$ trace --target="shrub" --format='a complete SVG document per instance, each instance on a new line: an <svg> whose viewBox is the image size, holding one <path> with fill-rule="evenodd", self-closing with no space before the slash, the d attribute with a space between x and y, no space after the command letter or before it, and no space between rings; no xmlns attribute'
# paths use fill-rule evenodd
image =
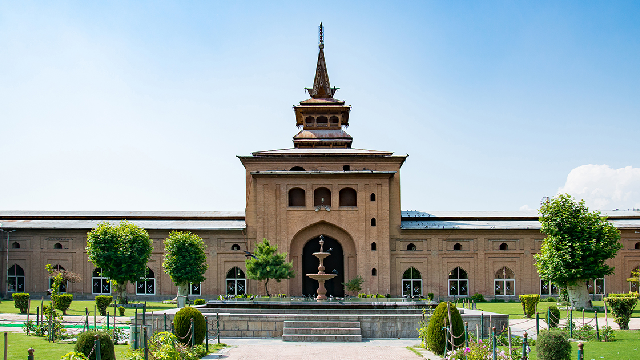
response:
<svg viewBox="0 0 640 360"><path fill-rule="evenodd" d="M537 356L538 360L571 360L571 346L566 334L567 333L555 329L553 330L541 330L538 336L536 344Z"/></svg>
<svg viewBox="0 0 640 360"><path fill-rule="evenodd" d="M574 331L574 337L580 340L589 341L595 338L596 336L594 329L594 327L589 324L584 324L583 326Z"/></svg>
<svg viewBox="0 0 640 360"><path fill-rule="evenodd" d="M524 313L525 314L527 318L531 318L535 313L537 305L540 300L540 295L538 294L530 294L528 295L520 295L519 298L522 304Z"/></svg>
<svg viewBox="0 0 640 360"><path fill-rule="evenodd" d="M205 299L195 299L194 301L194 305L204 305L206 303Z"/></svg>
<svg viewBox="0 0 640 360"><path fill-rule="evenodd" d="M560 289L560 293L559 298L560 302L569 302L569 298L568 291L566 287L564 287Z"/></svg>
<svg viewBox="0 0 640 360"><path fill-rule="evenodd" d="M121 316L125 316L125 308L123 306L119 306L118 309L120 317Z"/></svg>
<svg viewBox="0 0 640 360"><path fill-rule="evenodd" d="M96 305L101 316L106 316L106 312L108 307L111 303L113 300L113 296L101 295L95 297Z"/></svg>
<svg viewBox="0 0 640 360"><path fill-rule="evenodd" d="M204 341L206 330L206 324L204 316L196 309L192 307L184 307L175 314L173 322L174 322L174 331L180 341L185 344L190 344L191 339L190 332L190 319L194 319L194 324L195 344L198 345Z"/></svg>
<svg viewBox="0 0 640 360"><path fill-rule="evenodd" d="M13 293L12 296L14 303L15 308L16 308L20 309L20 313L25 314L27 313L29 305L29 301L30 297L29 293Z"/></svg>
<svg viewBox="0 0 640 360"><path fill-rule="evenodd" d="M637 303L637 296L634 294L609 294L609 296L604 299L606 304L611 310L614 316L614 321L619 325L621 330L628 330L629 328L628 324L633 311Z"/></svg>
<svg viewBox="0 0 640 360"><path fill-rule="evenodd" d="M52 296L52 301L54 305L55 309L61 310L62 311L64 315L66 315L66 311L70 306L73 300L73 295L71 294L62 294L58 295Z"/></svg>
<svg viewBox="0 0 640 360"><path fill-rule="evenodd" d="M555 305L551 305L553 306L550 306L546 316L546 321L548 325L553 328L559 327L558 326L560 318L560 311Z"/></svg>
<svg viewBox="0 0 640 360"><path fill-rule="evenodd" d="M456 360L479 359L492 359L492 349L481 341L477 342L471 341L468 347L461 347L456 350L450 350L444 360ZM510 360L509 355L502 350L498 350L496 354L497 355L496 360Z"/></svg>
<svg viewBox="0 0 640 360"><path fill-rule="evenodd" d="M610 342L615 341L615 334L613 330L610 326L606 326L600 329L601 336L601 339L606 342Z"/></svg>
<svg viewBox="0 0 640 360"><path fill-rule="evenodd" d="M486 301L483 295L479 293L475 293L474 295L470 297L470 300L477 302L475 303L482 302L486 302Z"/></svg>
<svg viewBox="0 0 640 360"><path fill-rule="evenodd" d="M109 334L104 331L92 331L94 330L81 333L77 338L77 340L74 351L82 353L90 359L88 360L96 360L96 352L92 351L97 336L100 341L100 351L102 360L115 360L114 345Z"/></svg>
<svg viewBox="0 0 640 360"><path fill-rule="evenodd" d="M60 360L88 360L88 359L83 353L72 351L62 356Z"/></svg>
<svg viewBox="0 0 640 360"><path fill-rule="evenodd" d="M434 295L434 293L429 293L428 292L427 297L429 301L433 301Z"/></svg>
<svg viewBox="0 0 640 360"><path fill-rule="evenodd" d="M464 336L460 336L464 333L464 325L460 314L455 306L450 303L443 302L438 305L429 320L426 331L426 340L425 342L428 349L437 354L443 355L444 351L445 332L442 328L445 321L455 337L454 343L457 346L461 345L464 341ZM447 304L449 304L451 315L451 324L449 324L447 309ZM419 333L424 334L424 330Z"/></svg>
<svg viewBox="0 0 640 360"><path fill-rule="evenodd" d="M545 301L548 302L555 302L553 303L557 302L557 299L553 297L547 297Z"/></svg>

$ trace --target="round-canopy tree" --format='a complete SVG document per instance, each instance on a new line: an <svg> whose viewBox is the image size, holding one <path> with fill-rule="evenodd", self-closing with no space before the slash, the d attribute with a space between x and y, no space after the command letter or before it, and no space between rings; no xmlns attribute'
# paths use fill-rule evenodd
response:
<svg viewBox="0 0 640 360"><path fill-rule="evenodd" d="M605 261L616 256L617 251L623 247L619 242L620 232L597 211L590 212L582 200L577 203L569 194L561 194L553 198L543 201L539 210L541 227L541 232L546 235L540 253L535 255L537 271L542 279L567 288L570 300L573 306L585 308L591 307L590 301L588 297L587 280L600 278L614 273L614 267L607 265Z"/></svg>
<svg viewBox="0 0 640 360"><path fill-rule="evenodd" d="M146 230L126 221L122 221L116 226L106 222L100 223L88 233L87 244L86 248L89 260L97 267L102 269L101 276L111 279L114 283L119 302L128 303L126 289L128 281L134 282L143 279L146 275L147 269L146 265L152 252L152 242Z"/></svg>
<svg viewBox="0 0 640 360"><path fill-rule="evenodd" d="M204 274L208 267L206 260L206 247L202 239L197 235L190 232L186 232L172 231L168 238L164 240L165 252L163 266L164 270L171 278L174 283L178 288L178 292L177 296L179 309L184 307L189 288L189 283L202 283L205 279Z"/></svg>
<svg viewBox="0 0 640 360"><path fill-rule="evenodd" d="M265 279L265 292L269 297L268 286L268 280L273 279L279 282L283 279L289 279L295 276L292 262L286 262L286 253L277 254L277 245L271 245L267 239L263 239L263 241L258 243L254 254L249 257L245 260L248 278L261 281Z"/></svg>

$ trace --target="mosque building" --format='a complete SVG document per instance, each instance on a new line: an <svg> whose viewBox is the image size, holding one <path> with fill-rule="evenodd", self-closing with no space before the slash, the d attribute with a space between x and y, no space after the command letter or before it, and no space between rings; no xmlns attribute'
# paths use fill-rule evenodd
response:
<svg viewBox="0 0 640 360"><path fill-rule="evenodd" d="M44 294L51 285L45 264L79 273L84 281L65 285L63 290L83 299L113 292L111 285L89 261L85 250L88 232L100 222L127 220L146 229L154 242L147 279L130 285L129 292L139 299L174 298L177 290L162 268L163 241L172 230L196 232L205 241L209 266L202 284L191 284L190 295L212 299L218 295L263 294L263 283L246 278L245 251L254 251L257 243L265 238L278 245L279 251L287 252L297 274L293 279L270 283L270 293L298 296L315 294L318 283L303 274L317 272L318 260L311 254L319 249L318 240L323 235L325 249L331 249L331 255L325 261L326 271L338 275L326 283L328 295L345 296L343 283L359 275L364 279L363 292L398 297L435 295L436 299L464 297L479 293L486 298L513 298L520 294L558 295L558 288L540 280L532 256L540 250L543 239L536 211L492 211L426 212L401 210L400 171L407 157L389 151L357 149L352 147L353 138L347 133L351 107L335 97L337 88L331 87L324 56L324 43L321 38L313 87L308 89L310 98L294 106L295 124L300 130L293 138L293 148L261 151L238 157L246 171L246 207L244 212L207 211L203 212L25 211L0 211L1 271L9 275L0 279L1 292L7 297L13 292ZM640 210L603 212L620 231L623 248L609 263L615 267L615 275L589 280L589 291L597 299L608 293L637 290L638 284L626 281L640 265Z"/></svg>

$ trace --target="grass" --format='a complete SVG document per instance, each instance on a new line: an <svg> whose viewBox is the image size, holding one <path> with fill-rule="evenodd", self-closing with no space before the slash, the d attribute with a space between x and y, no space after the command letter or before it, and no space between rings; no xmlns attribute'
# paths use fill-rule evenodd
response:
<svg viewBox="0 0 640 360"><path fill-rule="evenodd" d="M8 359L26 359L28 354L27 350L32 347L35 351L33 356L37 359L59 359L67 353L73 351L75 346L74 344L60 343L49 343L43 337L29 336L23 333L8 333ZM115 345L115 350L116 358L122 359L129 347L128 345Z"/></svg>
<svg viewBox="0 0 640 360"><path fill-rule="evenodd" d="M509 302L502 303L485 302L476 304L478 310L500 313L501 314L508 314L511 319L520 319L527 318L523 315L522 304L518 302L509 303ZM555 305L559 307L556 303L550 302L538 302L537 310L540 314L541 319L546 317L547 310L551 305ZM577 325L582 317L582 311L577 311L573 311L573 320ZM585 310L584 314L585 318L594 318L594 311ZM604 307L604 301L594 301L593 304L596 307ZM636 308L633 312L632 317L640 317L640 309ZM560 310L561 319L567 318L567 310ZM604 312L598 312L598 317L603 319L604 315ZM608 315L610 322L612 318L610 312Z"/></svg>
<svg viewBox="0 0 640 360"><path fill-rule="evenodd" d="M95 301L91 300L78 300L72 302L70 307L67 311L67 315L85 315L85 306L89 311L92 317L94 312ZM161 302L147 302L147 312L161 311L176 308L176 304L164 304ZM0 303L0 313L6 313L19 314L19 309L15 308L13 300L5 300ZM36 307L40 306L41 301L39 300L32 299L30 312L31 316L36 314ZM135 312L135 308L125 308L125 316L134 316ZM49 305L51 301L45 300L43 304ZM112 315L113 313L113 305L109 308ZM142 309L138 309L139 313Z"/></svg>

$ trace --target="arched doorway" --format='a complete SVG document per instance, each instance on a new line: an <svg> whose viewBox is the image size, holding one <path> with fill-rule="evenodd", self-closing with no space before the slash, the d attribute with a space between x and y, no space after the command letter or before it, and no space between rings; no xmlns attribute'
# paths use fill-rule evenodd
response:
<svg viewBox="0 0 640 360"><path fill-rule="evenodd" d="M324 251L330 251L331 255L324 259L325 273L337 273L337 276L325 282L325 287L327 290L326 296L344 297L344 269L344 255L342 246L338 241L331 237L323 234L324 243L323 247ZM302 293L306 296L315 296L318 288L318 281L310 278L305 274L318 273L319 259L312 254L319 251L320 247L319 243L320 237L318 236L307 241L303 249L302 264L303 273L302 274Z"/></svg>

